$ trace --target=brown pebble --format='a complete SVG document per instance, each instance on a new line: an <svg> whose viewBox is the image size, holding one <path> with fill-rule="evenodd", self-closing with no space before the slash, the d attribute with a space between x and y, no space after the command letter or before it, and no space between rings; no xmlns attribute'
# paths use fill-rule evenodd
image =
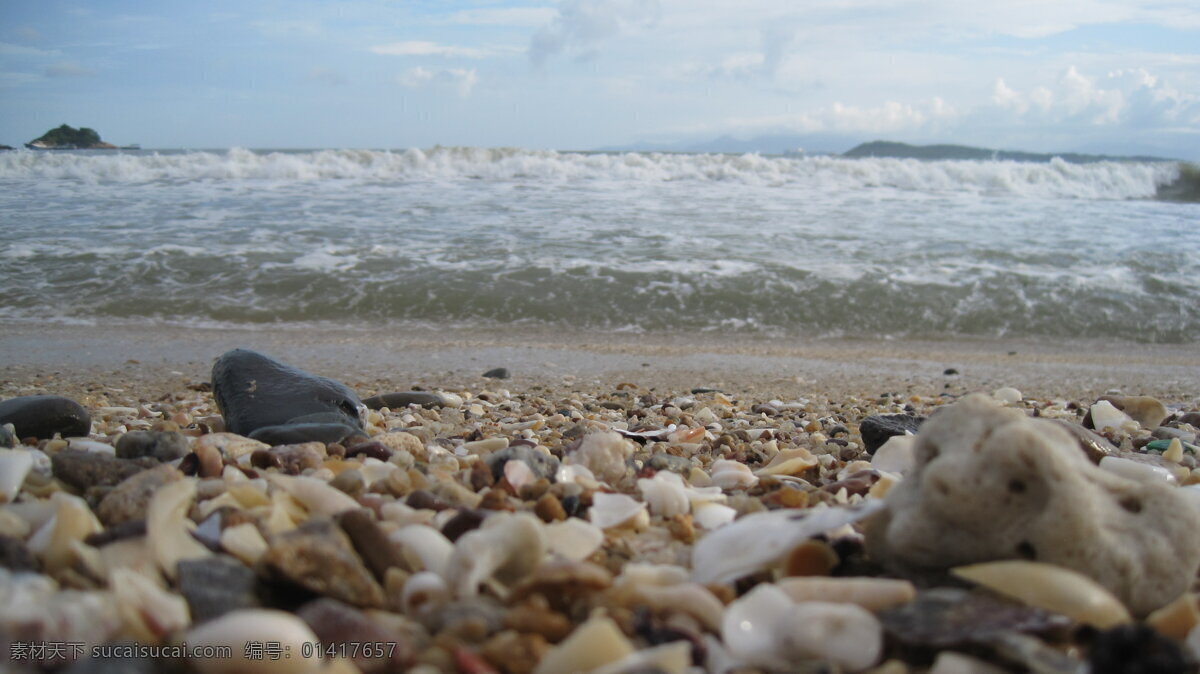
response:
<svg viewBox="0 0 1200 674"><path fill-rule="evenodd" d="M415 654L415 646L410 640L399 638L400 635L377 624L364 612L342 602L328 598L320 598L305 604L296 611L296 616L308 624L323 646L328 647L334 652L340 652L340 647L347 647L345 653L359 670L368 674L379 672L403 671ZM383 644L383 648L358 649L362 644Z"/></svg>
<svg viewBox="0 0 1200 674"><path fill-rule="evenodd" d="M675 539L688 544L695 542L696 538L696 531L693 521L692 514L678 514L670 518L667 523L668 529L671 534Z"/></svg>
<svg viewBox="0 0 1200 674"><path fill-rule="evenodd" d="M550 647L544 638L536 634L524 634L509 630L499 633L484 643L480 650L480 656L506 674L528 674L533 672Z"/></svg>
<svg viewBox="0 0 1200 674"><path fill-rule="evenodd" d="M344 456L349 458L360 455L364 455L370 458L374 458L385 462L389 460L394 453L392 449L377 441L371 441L353 445L345 448L344 452Z"/></svg>
<svg viewBox="0 0 1200 674"><path fill-rule="evenodd" d="M469 482L471 487L474 491L479 492L491 487L495 484L495 479L491 470L482 462L477 462L471 469L469 477Z"/></svg>
<svg viewBox="0 0 1200 674"><path fill-rule="evenodd" d="M532 483L522 486L519 492L519 497L524 501L536 501L549 491L552 485L550 481L545 477L541 477Z"/></svg>
<svg viewBox="0 0 1200 674"><path fill-rule="evenodd" d="M346 536L329 520L314 520L271 538L269 550L262 557L262 564L287 580L318 594L328 596L360 607L381 607L385 602L383 590L355 552Z"/></svg>
<svg viewBox="0 0 1200 674"><path fill-rule="evenodd" d="M880 478L879 472L872 470L865 470L856 472L839 481L823 486L822 490L835 494L842 489L846 489L847 494L865 496L870 489Z"/></svg>
<svg viewBox="0 0 1200 674"><path fill-rule="evenodd" d="M509 494L507 490L499 487L491 487L483 495L478 507L485 510L504 511L513 511L515 508L509 499Z"/></svg>
<svg viewBox="0 0 1200 674"><path fill-rule="evenodd" d="M222 473L224 464L222 455L217 447L211 444L201 443L197 443L193 453L197 459L197 475L202 478L219 477Z"/></svg>
<svg viewBox="0 0 1200 674"><path fill-rule="evenodd" d="M485 514L479 510L469 509L461 510L443 526L442 533L446 538L452 542L457 541L458 538L464 534L479 527L485 518Z"/></svg>
<svg viewBox="0 0 1200 674"><path fill-rule="evenodd" d="M771 509L788 508L805 508L809 506L810 502L809 493L786 485L769 493L762 497L761 501L763 505Z"/></svg>
<svg viewBox="0 0 1200 674"><path fill-rule="evenodd" d="M362 559L366 566L381 583L385 579L388 569L394 567L410 570L400 550L389 540L387 535L375 520L373 513L367 509L359 509L341 513L337 519L339 525L349 538L352 545Z"/></svg>
<svg viewBox="0 0 1200 674"><path fill-rule="evenodd" d="M96 513L100 520L109 526L144 518L150 501L157 490L164 485L182 479L184 475L170 465L163 464L155 468L142 471L126 479L110 491L100 502L96 509Z"/></svg>
<svg viewBox="0 0 1200 674"><path fill-rule="evenodd" d="M533 595L511 609L504 618L505 626L518 632L536 634L548 641L556 643L569 635L573 628L572 621L565 615L552 609L548 600L543 595Z"/></svg>
<svg viewBox="0 0 1200 674"><path fill-rule="evenodd" d="M840 561L836 552L827 544L821 541L809 540L798 545L788 553L784 567L784 575L789 576L828 576Z"/></svg>
<svg viewBox="0 0 1200 674"><path fill-rule="evenodd" d="M536 502L534 511L539 518L548 523L552 522L565 520L567 516L561 502L553 493L547 492L540 497Z"/></svg>
<svg viewBox="0 0 1200 674"><path fill-rule="evenodd" d="M449 505L437 497L432 493L423 489L417 489L408 495L404 503L410 507L416 509L427 509L439 511L449 508Z"/></svg>

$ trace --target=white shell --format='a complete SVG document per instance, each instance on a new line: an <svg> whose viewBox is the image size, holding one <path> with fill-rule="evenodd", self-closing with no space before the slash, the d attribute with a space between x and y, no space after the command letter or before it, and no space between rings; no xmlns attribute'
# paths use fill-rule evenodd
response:
<svg viewBox="0 0 1200 674"><path fill-rule="evenodd" d="M272 485L286 492L302 504L306 510L315 515L330 517L346 511L357 509L361 507L357 501L345 493L331 486L326 482L316 478L304 476L291 476L272 473L267 478Z"/></svg>
<svg viewBox="0 0 1200 674"><path fill-rule="evenodd" d="M402 593L401 605L405 614L411 617L417 617L428 614L445 604L449 599L450 593L445 581L440 575L429 571L422 571L409 577L405 582Z"/></svg>
<svg viewBox="0 0 1200 674"><path fill-rule="evenodd" d="M1087 576L1065 568L1045 563L1020 560L1007 560L951 568L953 574L984 586L993 591L1035 607L1062 614L1081 622L1102 629L1131 622L1131 617L1125 606L1106 589Z"/></svg>
<svg viewBox="0 0 1200 674"><path fill-rule="evenodd" d="M645 504L638 502L629 495L598 492L593 495L593 504L589 510L589 517L592 523L601 529L605 529L631 523L635 525L643 524L638 519L648 520Z"/></svg>
<svg viewBox="0 0 1200 674"><path fill-rule="evenodd" d="M187 478L160 487L153 496L147 510L147 538L153 555L163 572L171 579L176 578L176 566L180 560L208 557L213 554L190 534L196 525L186 517L197 491L196 480Z"/></svg>
<svg viewBox="0 0 1200 674"><path fill-rule="evenodd" d="M269 449L270 445L233 433L222 432L203 435L196 439L192 447L194 453L201 454L209 448L214 448L225 457L237 460L242 464L241 457L245 457L247 463L252 452L257 449Z"/></svg>
<svg viewBox="0 0 1200 674"><path fill-rule="evenodd" d="M480 584L492 580L507 585L520 581L537 567L545 553L545 542L541 530L542 522L528 513L512 514L500 512L490 516L480 528L466 533L458 539L447 567L446 578L458 597L471 597L478 593ZM502 593L504 589L492 587Z"/></svg>
<svg viewBox="0 0 1200 674"><path fill-rule="evenodd" d="M634 453L635 445L613 430L585 435L579 447L565 458L566 463L586 466L599 480L611 483L619 481L626 473L626 460Z"/></svg>
<svg viewBox="0 0 1200 674"><path fill-rule="evenodd" d="M683 674L689 670L692 661L691 652L691 644L685 640L679 640L639 650L617 661L591 671L590 674L624 674L630 672L663 672L667 674Z"/></svg>
<svg viewBox="0 0 1200 674"><path fill-rule="evenodd" d="M68 440L68 447L71 449L80 450L98 454L105 454L115 456L115 448L109 444L81 437L73 437Z"/></svg>
<svg viewBox="0 0 1200 674"><path fill-rule="evenodd" d="M763 583L726 607L722 620L722 638L731 655L749 664L770 667L786 666L786 655L780 647L777 626L787 619L794 605L790 598L774 584Z"/></svg>
<svg viewBox="0 0 1200 674"><path fill-rule="evenodd" d="M682 477L675 473L668 471L660 471L651 478L642 478L637 481L638 486L644 500L649 507L652 514L669 518L676 515L685 514L690 510L689 498Z"/></svg>
<svg viewBox="0 0 1200 674"><path fill-rule="evenodd" d="M232 659L209 657L192 659L189 664L203 674L218 674L232 672L243 674L265 673L278 674L306 674L322 671L321 649L312 647L320 641L303 620L287 612L264 609L243 609L233 611L193 628L182 638L194 651L199 647L227 647L232 654ZM275 659L247 659L248 643L279 644L290 657Z"/></svg>
<svg viewBox="0 0 1200 674"><path fill-rule="evenodd" d="M123 623L123 635L143 643L159 644L170 633L187 628L191 622L189 606L182 596L166 591L159 585L145 576L127 568L119 568L112 571L109 580Z"/></svg>
<svg viewBox="0 0 1200 674"><path fill-rule="evenodd" d="M0 449L0 503L10 502L17 496L26 477L32 468L34 463L33 456L28 450L20 449Z"/></svg>
<svg viewBox="0 0 1200 674"><path fill-rule="evenodd" d="M1003 387L994 391L992 395L993 399L1005 404L1014 404L1023 401L1023 394L1018 390L1012 387Z"/></svg>
<svg viewBox="0 0 1200 674"><path fill-rule="evenodd" d="M713 463L711 469L712 484L726 490L751 487L758 483L758 477L745 465L736 461L721 459Z"/></svg>
<svg viewBox="0 0 1200 674"><path fill-rule="evenodd" d="M877 448L871 460L871 466L876 470L899 475L903 475L912 469L915 464L915 454L914 450L916 435L899 435L890 437L884 444Z"/></svg>
<svg viewBox="0 0 1200 674"><path fill-rule="evenodd" d="M427 524L433 520L438 512L428 509L415 509L400 501L393 501L383 505L380 511L382 520L397 525L404 525Z"/></svg>
<svg viewBox="0 0 1200 674"><path fill-rule="evenodd" d="M401 546L403 553L413 567L417 561L423 569L445 576L449 560L454 551L454 544L445 537L438 529L422 524L406 525L388 535L389 540Z"/></svg>
<svg viewBox="0 0 1200 674"><path fill-rule="evenodd" d="M514 459L506 462L504 466L503 471L505 478L511 486L519 492L522 487L533 483L537 481L537 477L526 461Z"/></svg>
<svg viewBox="0 0 1200 674"><path fill-rule="evenodd" d="M55 514L31 538L28 545L29 549L40 557L46 570L55 571L71 566L78 557L76 547L82 545L83 538L104 528L83 499L61 492L57 492L50 498L55 504Z"/></svg>
<svg viewBox="0 0 1200 674"><path fill-rule="evenodd" d="M556 522L546 525L543 530L548 551L561 556L572 561L582 561L592 555L603 544L604 536L602 529L588 522L578 518L572 517L560 522Z"/></svg>
<svg viewBox="0 0 1200 674"><path fill-rule="evenodd" d="M780 451L772 458L770 462L753 473L758 476L785 475L798 475L819 464L817 459L807 448L795 448Z"/></svg>
<svg viewBox="0 0 1200 674"><path fill-rule="evenodd" d="M706 530L712 530L730 523L734 521L738 512L733 508L719 503L709 502L698 502L693 505L693 522Z"/></svg>
<svg viewBox="0 0 1200 674"><path fill-rule="evenodd" d="M1123 412L1117 409L1108 400L1101 400L1091 406L1090 412L1094 428L1099 432L1109 429L1119 429L1128 422L1132 422L1131 418Z"/></svg>
<svg viewBox="0 0 1200 674"><path fill-rule="evenodd" d="M576 629L563 641L546 653L535 669L533 674L558 674L564 672L580 672L591 671L612 663L618 662L634 653L636 649L611 618L599 614L590 618Z"/></svg>
<svg viewBox="0 0 1200 674"><path fill-rule="evenodd" d="M1168 469L1162 466L1154 465L1114 456L1105 456L1100 460L1099 467L1104 470L1125 478L1145 483L1163 483L1173 485L1177 484L1177 479Z"/></svg>
<svg viewBox="0 0 1200 674"><path fill-rule="evenodd" d="M268 551L269 547L256 526L252 523L248 522L225 528L221 533L219 538L222 548L248 565L253 565L264 554Z"/></svg>
<svg viewBox="0 0 1200 674"><path fill-rule="evenodd" d="M811 576L809 577L793 577L781 579L776 583L793 601L800 602L816 601L838 603L852 603L871 611L879 611L905 604L913 600L916 595L916 588L910 581L895 579L867 577L831 577Z"/></svg>
<svg viewBox="0 0 1200 674"><path fill-rule="evenodd" d="M860 520L884 507L883 501L869 501L855 507L815 509L803 511L785 510L747 515L706 535L695 544L692 557L693 579L702 584L713 582L729 582L762 569L779 559L802 541Z"/></svg>

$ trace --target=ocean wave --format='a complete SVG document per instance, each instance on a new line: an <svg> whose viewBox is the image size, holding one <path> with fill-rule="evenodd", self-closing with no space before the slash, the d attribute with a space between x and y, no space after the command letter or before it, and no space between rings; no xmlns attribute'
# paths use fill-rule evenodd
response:
<svg viewBox="0 0 1200 674"><path fill-rule="evenodd" d="M368 150L254 151L238 148L223 151L107 153L40 152L18 151L0 154L0 180L63 180L92 184L115 183L174 183L198 181L278 181L293 182L343 180L376 183L477 180L507 182L729 182L778 187L800 186L826 190L889 188L907 191L1088 199L1166 199L1195 201L1200 193L1200 180L1194 166L1170 162L1104 162L1073 164L1057 159L1047 163L1021 163L1009 161L921 161L913 159L813 157L799 159L756 155L562 152L498 148L438 147L426 150L378 151Z"/></svg>

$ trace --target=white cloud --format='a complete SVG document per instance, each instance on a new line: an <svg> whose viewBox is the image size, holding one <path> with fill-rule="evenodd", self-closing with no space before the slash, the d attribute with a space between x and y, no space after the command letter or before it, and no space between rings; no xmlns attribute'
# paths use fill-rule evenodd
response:
<svg viewBox="0 0 1200 674"><path fill-rule="evenodd" d="M396 78L397 83L408 88L421 88L429 86L441 88L449 88L455 90L459 96L466 98L470 96L478 81L477 71L473 69L450 68L433 70L418 66L409 69Z"/></svg>
<svg viewBox="0 0 1200 674"><path fill-rule="evenodd" d="M803 133L829 132L874 134L889 133L908 133L921 130L931 126L952 122L961 115L957 109L938 96L928 100L916 103L906 103L890 100L875 106L860 106L837 102L802 113L729 119L724 126L744 134L754 134L778 132Z"/></svg>
<svg viewBox="0 0 1200 674"><path fill-rule="evenodd" d="M427 41L407 41L374 46L369 49L373 53L383 55L412 56L435 56L473 58L485 58L495 53L484 49L446 45Z"/></svg>
<svg viewBox="0 0 1200 674"><path fill-rule="evenodd" d="M539 27L551 21L557 13L555 9L547 7L515 7L513 8L464 10L456 12L448 17L448 22L453 24L509 26L522 27Z"/></svg>
<svg viewBox="0 0 1200 674"><path fill-rule="evenodd" d="M89 76L95 74L91 70L79 64L71 62L62 62L49 65L45 68L45 76L53 78L72 78Z"/></svg>
<svg viewBox="0 0 1200 674"><path fill-rule="evenodd" d="M333 69L325 67L316 67L309 71L306 77L307 80L330 86L339 86L347 83L347 78L341 73Z"/></svg>
<svg viewBox="0 0 1200 674"><path fill-rule="evenodd" d="M596 53L599 44L633 28L650 25L656 22L660 13L658 0L563 0L558 8L557 14L531 37L528 54L535 65L541 65L549 58L563 52L567 52L586 57Z"/></svg>

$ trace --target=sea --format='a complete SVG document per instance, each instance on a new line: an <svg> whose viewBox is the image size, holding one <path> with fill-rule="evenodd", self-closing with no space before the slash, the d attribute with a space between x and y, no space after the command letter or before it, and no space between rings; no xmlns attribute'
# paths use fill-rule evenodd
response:
<svg viewBox="0 0 1200 674"><path fill-rule="evenodd" d="M1173 162L1035 163L709 154L560 152L543 150L436 147L404 150L18 151L0 152L0 319L6 322L272 327L335 325L344 328L528 329L636 333L705 333L800 338L1081 338L1152 343L1195 343L1200 337L1200 186L1194 166Z"/></svg>

